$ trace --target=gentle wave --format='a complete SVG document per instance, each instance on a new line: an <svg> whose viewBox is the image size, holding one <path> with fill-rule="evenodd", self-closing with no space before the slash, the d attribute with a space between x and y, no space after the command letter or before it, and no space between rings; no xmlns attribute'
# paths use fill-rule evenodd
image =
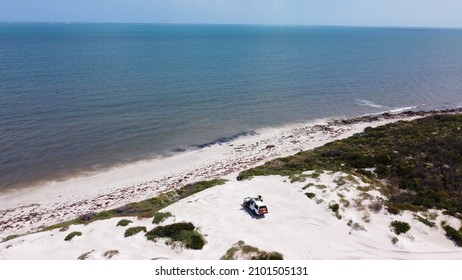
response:
<svg viewBox="0 0 462 280"><path fill-rule="evenodd" d="M374 108L382 108L385 106L381 105L380 105L368 100L356 99L358 105L362 106L366 106Z"/></svg>
<svg viewBox="0 0 462 280"><path fill-rule="evenodd" d="M409 111L414 110L420 107L418 106L408 106L410 107L405 107L393 109L386 112L395 113L397 113L405 111ZM422 106L421 104L420 106Z"/></svg>

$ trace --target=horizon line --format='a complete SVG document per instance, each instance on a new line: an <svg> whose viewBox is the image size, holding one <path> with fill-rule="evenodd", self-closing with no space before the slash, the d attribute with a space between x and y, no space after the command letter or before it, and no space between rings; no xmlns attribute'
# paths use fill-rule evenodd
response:
<svg viewBox="0 0 462 280"><path fill-rule="evenodd" d="M0 24L122 24L145 25L214 25L221 26L225 25L248 26L261 26L284 27L334 27L357 28L388 28L411 29L462 29L462 27L440 26L416 26L394 25L352 25L344 24L346 25L338 24L302 24L260 23L202 23L180 22L113 22L83 21L0 21Z"/></svg>

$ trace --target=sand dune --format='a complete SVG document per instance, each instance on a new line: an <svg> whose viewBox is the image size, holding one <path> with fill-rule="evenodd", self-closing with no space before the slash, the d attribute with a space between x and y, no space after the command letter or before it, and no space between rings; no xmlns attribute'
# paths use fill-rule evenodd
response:
<svg viewBox="0 0 462 280"><path fill-rule="evenodd" d="M215 187L189 197L164 209L175 215L162 223L167 224L182 221L188 221L196 225L207 241L205 247L199 251L176 248L167 245L161 240L155 243L147 240L142 233L124 239L125 228L115 226L120 218L95 222L88 225L73 226L65 232L56 230L28 235L1 244L2 248L0 255L0 259L76 259L86 253L86 259L105 259L104 253L113 250L119 251L112 259L219 259L234 244L240 240L266 251L278 251L287 259L462 259L462 249L456 247L445 237L442 229L429 227L414 219L411 213L406 212L400 216L389 215L384 209L375 214L366 208L362 210L352 204L348 207L342 206L339 212L343 218L338 219L328 207L330 200L339 201L339 193L348 194L349 201L360 197L361 191L357 190L357 186L367 186L360 181L359 185L351 184L339 188L334 181L345 174L325 172L319 179L309 178L304 182L290 183L288 179L278 176L259 177L243 182L231 181L224 185ZM265 217L256 217L240 205L245 196L261 194L270 211ZM389 225L392 220L407 221L411 226L411 230L405 234L397 235L390 230ZM128 218L134 221L130 226L146 226L148 230L155 227L149 219ZM83 233L81 237L76 237L69 242L63 240L69 232L78 230ZM453 224L460 223L455 219L438 213L435 223L445 220ZM350 219L365 229L357 231L347 224ZM304 186L310 182L314 184L325 185L325 190L313 186L303 191ZM316 198L310 199L303 194L309 190L316 194ZM372 195L370 199L361 200L365 206L376 198ZM362 219L367 211L370 221L366 222ZM391 243L394 236L400 240L395 244ZM376 190L370 190L371 195L377 194Z"/></svg>

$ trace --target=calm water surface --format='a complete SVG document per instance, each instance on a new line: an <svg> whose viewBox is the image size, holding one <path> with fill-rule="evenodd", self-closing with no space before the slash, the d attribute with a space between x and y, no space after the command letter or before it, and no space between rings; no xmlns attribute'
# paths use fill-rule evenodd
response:
<svg viewBox="0 0 462 280"><path fill-rule="evenodd" d="M449 108L462 105L462 30L246 26L193 25L89 24L5 24L0 24L0 188L46 179L51 179L171 152L213 141L221 137L230 137L263 128L327 117L352 116L413 106L417 109Z"/></svg>

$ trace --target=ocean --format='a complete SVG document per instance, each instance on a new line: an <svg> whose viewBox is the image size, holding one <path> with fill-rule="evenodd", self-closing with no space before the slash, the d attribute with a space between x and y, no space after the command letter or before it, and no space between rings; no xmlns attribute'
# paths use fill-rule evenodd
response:
<svg viewBox="0 0 462 280"><path fill-rule="evenodd" d="M66 24L0 23L0 188L20 186L43 180L52 180L148 158L166 156L189 149L198 148L255 133L260 129L324 118L349 117L386 111L443 109L462 106L462 30L446 29L366 28L283 26L122 24Z"/></svg>

